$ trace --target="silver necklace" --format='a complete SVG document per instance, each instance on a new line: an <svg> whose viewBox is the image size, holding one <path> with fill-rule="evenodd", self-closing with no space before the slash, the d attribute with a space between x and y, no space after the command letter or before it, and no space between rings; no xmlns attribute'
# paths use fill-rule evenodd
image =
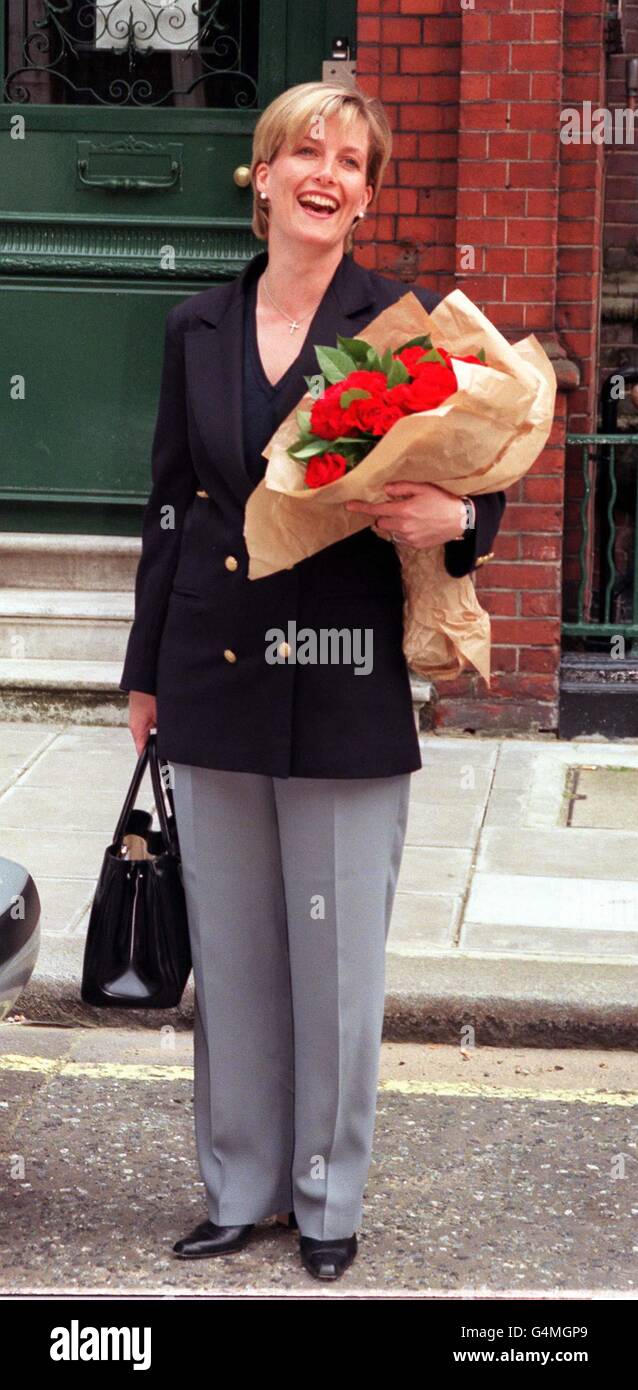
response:
<svg viewBox="0 0 638 1390"><path fill-rule="evenodd" d="M266 294L273 306L281 316L285 318L289 324L289 333L291 334L298 329L303 322L315 312L317 306L299 319L292 318L276 304L269 291L264 277L262 275L262 282L264 290Z"/></svg>

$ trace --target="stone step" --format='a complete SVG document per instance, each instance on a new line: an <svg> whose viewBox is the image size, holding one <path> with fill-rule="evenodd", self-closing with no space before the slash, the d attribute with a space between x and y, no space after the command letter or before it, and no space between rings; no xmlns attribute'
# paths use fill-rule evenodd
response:
<svg viewBox="0 0 638 1390"><path fill-rule="evenodd" d="M0 720L18 720L44 722L59 720L84 724L126 725L128 721L128 695L117 688L122 670L122 660L22 659L0 657ZM411 677L412 700L417 726L424 730L429 726L429 715L433 707L434 689L429 681Z"/></svg>
<svg viewBox="0 0 638 1390"><path fill-rule="evenodd" d="M0 720L20 720L38 722L59 721L86 724L126 725L128 721L128 696L117 689L122 669L122 661L55 659L22 659L0 658Z"/></svg>
<svg viewBox="0 0 638 1390"><path fill-rule="evenodd" d="M51 535L39 533L0 532L0 571L3 585L15 588L107 591L132 591L141 547L140 537L132 536L110 536L86 534L61 534Z"/></svg>
<svg viewBox="0 0 638 1390"><path fill-rule="evenodd" d="M123 658L134 609L134 592L20 588L2 588L0 592L0 658L36 660L116 661Z"/></svg>

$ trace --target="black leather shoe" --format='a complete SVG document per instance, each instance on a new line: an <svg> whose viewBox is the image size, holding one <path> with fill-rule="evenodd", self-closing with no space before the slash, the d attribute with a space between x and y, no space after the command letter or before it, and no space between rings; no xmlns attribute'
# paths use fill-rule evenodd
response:
<svg viewBox="0 0 638 1390"><path fill-rule="evenodd" d="M356 1232L350 1238L319 1240L301 1235L299 1243L302 1262L307 1271L316 1278L326 1280L334 1280L340 1277L353 1261L358 1251Z"/></svg>
<svg viewBox="0 0 638 1390"><path fill-rule="evenodd" d="M173 1247L174 1253L182 1258L202 1258L227 1253L241 1249L246 1243L250 1234L254 1228L254 1223L243 1225L218 1225L209 1220L204 1220L186 1236L178 1240Z"/></svg>

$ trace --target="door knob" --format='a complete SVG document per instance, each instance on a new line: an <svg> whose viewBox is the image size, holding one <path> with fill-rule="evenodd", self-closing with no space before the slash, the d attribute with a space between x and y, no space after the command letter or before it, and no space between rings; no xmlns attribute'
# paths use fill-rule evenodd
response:
<svg viewBox="0 0 638 1390"><path fill-rule="evenodd" d="M237 186L243 188L249 186L251 181L250 172L250 167L245 165L240 165L235 168L233 175L233 179Z"/></svg>

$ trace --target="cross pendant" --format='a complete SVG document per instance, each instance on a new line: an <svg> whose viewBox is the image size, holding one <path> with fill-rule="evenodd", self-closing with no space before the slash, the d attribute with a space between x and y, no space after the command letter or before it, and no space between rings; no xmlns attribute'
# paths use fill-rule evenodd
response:
<svg viewBox="0 0 638 1390"><path fill-rule="evenodd" d="M290 324L289 333L292 334L295 330L299 328L300 324L293 319Z"/></svg>

